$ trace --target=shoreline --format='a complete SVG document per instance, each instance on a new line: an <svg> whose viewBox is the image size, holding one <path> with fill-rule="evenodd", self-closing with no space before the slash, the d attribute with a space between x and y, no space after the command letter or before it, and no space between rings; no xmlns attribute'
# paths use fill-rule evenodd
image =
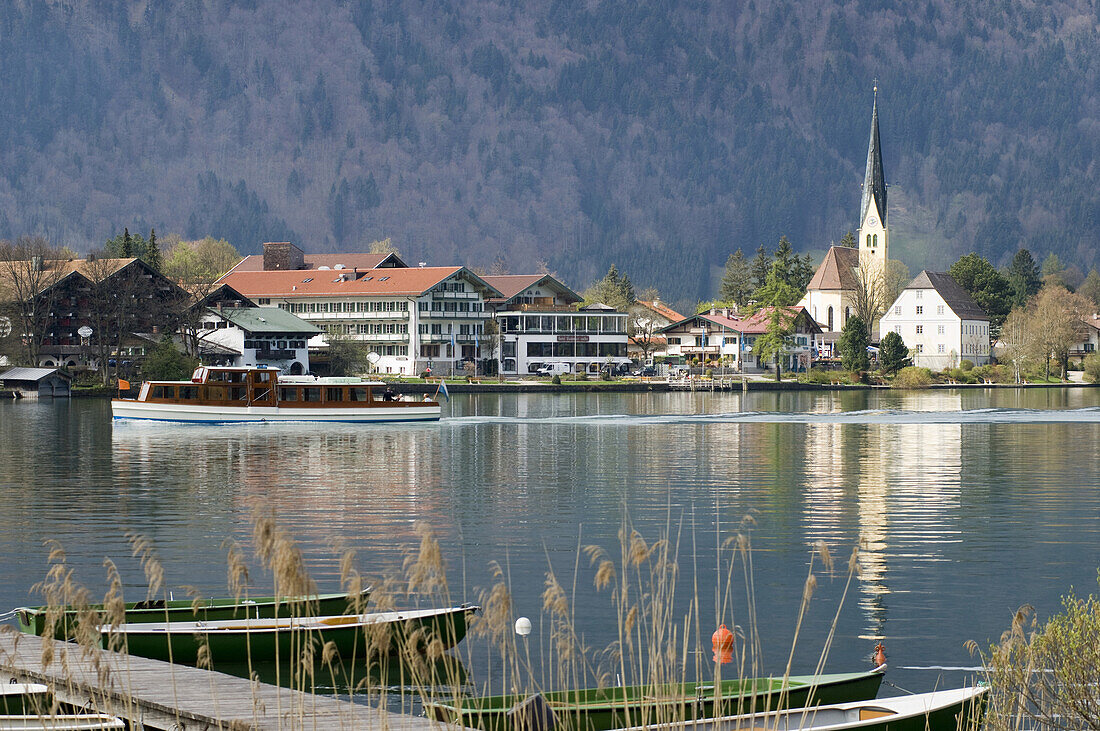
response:
<svg viewBox="0 0 1100 731"><path fill-rule="evenodd" d="M969 389L1075 389L1100 387L1100 384L1077 382L1025 384L937 384L916 388L902 388L890 385L866 384L812 384L784 381L747 380L742 386L740 381L729 384L718 385L703 381L696 383L694 388L662 381L653 382L615 381L570 382L558 385L545 382L508 382L484 381L480 383L448 382L446 387L450 393L475 394L504 393L633 393L779 391L855 391L862 390L907 391ZM438 383L391 382L390 386L397 392L403 394L434 394L438 388ZM113 387L72 390L71 398L111 398L118 392ZM13 393L0 390L0 395L12 401Z"/></svg>

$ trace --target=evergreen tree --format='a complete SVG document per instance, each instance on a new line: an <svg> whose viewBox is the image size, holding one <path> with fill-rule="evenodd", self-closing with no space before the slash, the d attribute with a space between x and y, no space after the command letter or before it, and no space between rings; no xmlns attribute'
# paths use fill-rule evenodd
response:
<svg viewBox="0 0 1100 731"><path fill-rule="evenodd" d="M1051 283L1065 288L1066 284L1064 274L1066 268L1056 253L1052 252L1044 260L1041 269L1041 275L1044 283Z"/></svg>
<svg viewBox="0 0 1100 731"><path fill-rule="evenodd" d="M1094 267L1089 272L1084 281L1076 291L1097 306L1100 307L1100 275Z"/></svg>
<svg viewBox="0 0 1100 731"><path fill-rule="evenodd" d="M807 254L802 257L796 259L792 270L791 283L798 290L804 292L815 273L815 269L811 255Z"/></svg>
<svg viewBox="0 0 1100 731"><path fill-rule="evenodd" d="M858 248L858 244L852 231L849 230L842 238L840 242L837 245L841 247L854 248Z"/></svg>
<svg viewBox="0 0 1100 731"><path fill-rule="evenodd" d="M156 238L155 229L151 229L150 236L146 242L144 260L154 269L159 272L162 268L162 258Z"/></svg>
<svg viewBox="0 0 1100 731"><path fill-rule="evenodd" d="M958 285L968 292L978 306L982 308L990 318L992 331L996 335L1011 309L1013 294L1011 283L1001 274L983 257L974 252L962 257L948 269L948 273Z"/></svg>
<svg viewBox="0 0 1100 731"><path fill-rule="evenodd" d="M124 232L121 244L120 254L122 258L128 258L133 256L133 241L131 236L128 231L128 228L124 228Z"/></svg>
<svg viewBox="0 0 1100 731"><path fill-rule="evenodd" d="M839 343L842 365L848 371L859 371L866 370L869 366L869 360L867 349L869 342L867 326L862 319L854 315L844 325Z"/></svg>
<svg viewBox="0 0 1100 731"><path fill-rule="evenodd" d="M725 265L725 273L721 282L718 294L719 300L725 302L733 302L740 306L744 306L753 292L752 273L741 249L739 248L729 256Z"/></svg>
<svg viewBox="0 0 1100 731"><path fill-rule="evenodd" d="M762 243L757 249L757 253L751 264L751 271L753 279L754 290L762 289L766 285L768 276L772 266L772 260L765 247Z"/></svg>
<svg viewBox="0 0 1100 731"><path fill-rule="evenodd" d="M1035 262L1029 250L1021 247L1016 253L1007 271L1007 277L1013 289L1013 297L1012 302L1014 306L1021 307L1025 306L1028 300L1039 291L1041 284L1039 267Z"/></svg>
<svg viewBox="0 0 1100 731"><path fill-rule="evenodd" d="M784 234L779 241L777 247L774 257L774 262L779 268L779 275L784 281L793 286L792 275L797 262L798 258L793 252L793 248L790 242Z"/></svg>
<svg viewBox="0 0 1100 731"><path fill-rule="evenodd" d="M881 339L879 354L879 363L884 372L895 374L902 368L909 364L908 350L899 334L891 330Z"/></svg>
<svg viewBox="0 0 1100 731"><path fill-rule="evenodd" d="M756 340L754 347L763 361L775 359L776 381L780 380L782 358L790 348L795 314L790 308L802 295L781 278L781 264L776 260L769 273L764 287L758 290L756 294L758 301L768 307L768 323L765 333Z"/></svg>
<svg viewBox="0 0 1100 731"><path fill-rule="evenodd" d="M584 300L586 304L601 303L613 307L620 312L627 312L636 301L633 285L628 276L620 274L616 266L612 264L604 278L597 282L584 292Z"/></svg>

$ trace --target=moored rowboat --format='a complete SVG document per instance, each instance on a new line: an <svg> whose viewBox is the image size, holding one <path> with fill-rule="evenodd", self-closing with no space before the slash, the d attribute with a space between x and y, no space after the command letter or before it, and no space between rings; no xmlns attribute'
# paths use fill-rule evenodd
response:
<svg viewBox="0 0 1100 731"><path fill-rule="evenodd" d="M740 710L764 710L834 703L875 698L883 677L883 668L868 672L802 676L782 678L733 679L721 681L717 693L713 682L689 682L658 686L648 685L569 690L542 693L542 698L560 722L570 728L602 731L658 719L677 720L714 717L716 707L725 712ZM512 695L462 698L451 703L425 701L425 712L435 720L493 731L502 731L515 725L508 712L526 700L526 695Z"/></svg>
<svg viewBox="0 0 1100 731"><path fill-rule="evenodd" d="M405 641L414 638L420 648L437 641L446 650L465 638L469 617L481 609L473 604L441 609L378 612L370 614L199 622L181 622L105 625L98 628L105 645L113 640L125 639L125 648L130 654L178 662L195 662L203 645L209 646L210 660L234 662L250 658L255 661L295 658L302 648L313 645L319 658L321 648L330 641L343 658L358 657L394 651Z"/></svg>
<svg viewBox="0 0 1100 731"><path fill-rule="evenodd" d="M61 713L55 705L53 696L46 685L30 683L0 683L0 731L41 731L45 729L60 729L72 731L90 731L106 729L125 729L125 724L119 719L108 715L96 713Z"/></svg>
<svg viewBox="0 0 1100 731"><path fill-rule="evenodd" d="M968 687L964 688L865 701L733 716L675 723L659 723L660 728L675 731L974 731L980 727L985 708L987 687ZM640 731L656 728L658 724L636 726L622 731Z"/></svg>
<svg viewBox="0 0 1100 731"><path fill-rule="evenodd" d="M125 623L234 620L247 617L256 618L288 617L297 615L328 616L353 613L365 606L370 594L370 588L364 590L357 596L346 593L329 593L306 597L260 597L253 599L219 598L192 600L155 600L125 604ZM98 626L106 621L103 604L95 604L83 609L69 608L57 608L54 623L54 636L59 639L73 638L82 613L90 613L88 621ZM19 607L15 611L21 631L41 636L45 632L49 617L49 607Z"/></svg>

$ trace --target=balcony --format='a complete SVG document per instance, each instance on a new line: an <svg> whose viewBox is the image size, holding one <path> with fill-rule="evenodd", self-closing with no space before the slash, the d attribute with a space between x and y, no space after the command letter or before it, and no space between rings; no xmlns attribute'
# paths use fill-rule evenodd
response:
<svg viewBox="0 0 1100 731"><path fill-rule="evenodd" d="M440 292L432 292L432 299L438 299L471 300L480 298L478 294L474 292L456 292L450 291Z"/></svg>
<svg viewBox="0 0 1100 731"><path fill-rule="evenodd" d="M430 311L421 311L421 320L440 319L465 319L469 318L488 319L487 313L483 311L472 312L460 311L439 311L434 310Z"/></svg>
<svg viewBox="0 0 1100 731"><path fill-rule="evenodd" d="M258 350L255 351L255 357L257 360L270 361L280 361L293 360L296 356L296 351L287 349L281 350Z"/></svg>
<svg viewBox="0 0 1100 731"><path fill-rule="evenodd" d="M367 334L351 333L348 337L361 342L375 342L398 343L407 343L409 338L407 333L371 333Z"/></svg>
<svg viewBox="0 0 1100 731"><path fill-rule="evenodd" d="M291 313L304 320L311 321L326 321L371 320L409 320L409 311L371 311L369 312L313 312Z"/></svg>

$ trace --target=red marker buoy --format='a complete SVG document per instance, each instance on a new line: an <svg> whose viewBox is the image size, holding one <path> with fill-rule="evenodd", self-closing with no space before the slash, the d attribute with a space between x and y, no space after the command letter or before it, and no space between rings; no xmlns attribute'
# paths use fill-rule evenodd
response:
<svg viewBox="0 0 1100 731"><path fill-rule="evenodd" d="M722 664L733 662L734 634L722 623L712 636L712 647L714 654L713 658L714 662Z"/></svg>
<svg viewBox="0 0 1100 731"><path fill-rule="evenodd" d="M875 651L872 660L876 667L879 667L885 665L887 660L884 650L884 645L880 642L875 647Z"/></svg>

